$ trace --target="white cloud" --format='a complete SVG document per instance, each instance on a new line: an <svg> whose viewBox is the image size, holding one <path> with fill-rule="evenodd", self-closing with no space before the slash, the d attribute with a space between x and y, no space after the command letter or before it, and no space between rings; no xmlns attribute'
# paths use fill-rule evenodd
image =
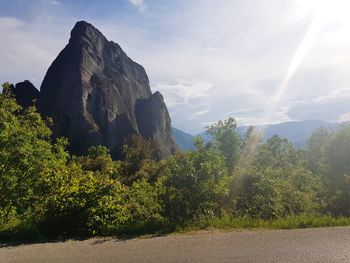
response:
<svg viewBox="0 0 350 263"><path fill-rule="evenodd" d="M2 30L6 32L10 32L9 31L17 28L23 25L23 22L20 20L16 18L10 17L0 17L0 30Z"/></svg>
<svg viewBox="0 0 350 263"><path fill-rule="evenodd" d="M235 118L237 122L238 126L254 126L263 124L261 122L261 118L251 117L240 117L239 116L235 117Z"/></svg>
<svg viewBox="0 0 350 263"><path fill-rule="evenodd" d="M154 83L153 89L160 91L163 95L168 106L170 108L180 105L192 105L198 103L198 99L202 99L208 97L210 89L212 88L212 84L207 82L189 81L182 80L178 80L172 83L168 82L158 83Z"/></svg>
<svg viewBox="0 0 350 263"><path fill-rule="evenodd" d="M321 104L324 103L328 103L334 101L348 99L350 99L350 88L340 88L342 89L337 89L331 90L328 94L320 96L318 96L314 98L312 98L310 102L313 103Z"/></svg>
<svg viewBox="0 0 350 263"><path fill-rule="evenodd" d="M346 122L350 122L350 112L346 112L348 113L343 114L339 117L338 122L342 122L340 123Z"/></svg>
<svg viewBox="0 0 350 263"><path fill-rule="evenodd" d="M204 129L205 128L212 125L216 123L218 121L208 121L206 122L202 122L201 125Z"/></svg>
<svg viewBox="0 0 350 263"><path fill-rule="evenodd" d="M50 4L55 5L61 5L61 2L60 2L56 0L51 0L50 3Z"/></svg>
<svg viewBox="0 0 350 263"><path fill-rule="evenodd" d="M57 6L62 5L62 3L58 0L41 0L42 5L43 4L47 4ZM18 0L21 2L24 0Z"/></svg>
<svg viewBox="0 0 350 263"><path fill-rule="evenodd" d="M147 6L144 0L126 0L130 3L136 7L142 12L146 10L147 8Z"/></svg>
<svg viewBox="0 0 350 263"><path fill-rule="evenodd" d="M285 122L294 120L289 115L290 108L293 104L287 101L283 101L274 106L277 110L273 112L271 117L274 121L266 123L262 121L265 110L265 107L257 107L238 109L231 112L225 118L231 117L235 118L239 126L245 126L254 125L252 126L258 125L273 124L281 122ZM269 105L272 106L274 105Z"/></svg>
<svg viewBox="0 0 350 263"><path fill-rule="evenodd" d="M46 21L46 23L30 24L24 22L18 19L10 17L2 17L0 20L0 35L6 36L6 41L0 41L0 73L1 71L0 80L1 83L7 81L15 83L27 79L33 82L36 87L39 88L42 80L48 68L61 49L63 48L68 39L62 39L62 28L56 28L53 24Z"/></svg>
<svg viewBox="0 0 350 263"><path fill-rule="evenodd" d="M191 122L200 121L211 111L210 92L212 88L212 84L208 82L196 81L176 80L172 82L166 82L154 83L153 90L158 90L163 94L166 104L172 117L173 122L177 126ZM201 129L201 127L197 130Z"/></svg>
<svg viewBox="0 0 350 263"><path fill-rule="evenodd" d="M195 119L200 116L204 115L210 111L209 109L205 110L201 110L193 113L190 118L191 120Z"/></svg>

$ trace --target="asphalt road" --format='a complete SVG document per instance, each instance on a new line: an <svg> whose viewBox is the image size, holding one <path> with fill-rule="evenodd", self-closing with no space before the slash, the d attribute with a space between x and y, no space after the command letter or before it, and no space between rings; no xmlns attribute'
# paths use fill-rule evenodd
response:
<svg viewBox="0 0 350 263"><path fill-rule="evenodd" d="M187 262L192 263L215 262L294 262L299 263L308 262L350 262L350 227L339 227L335 228L325 228L294 230L262 231L239 231L226 233L220 232L203 232L192 234L173 235L153 238L139 238L127 240L105 239L100 238L81 241L69 241L53 243L0 247L0 263L26 262L41 263L48 262L53 263L82 262L86 263L99 262L121 262L125 263L132 262L158 262L165 263L172 262L176 263Z"/></svg>

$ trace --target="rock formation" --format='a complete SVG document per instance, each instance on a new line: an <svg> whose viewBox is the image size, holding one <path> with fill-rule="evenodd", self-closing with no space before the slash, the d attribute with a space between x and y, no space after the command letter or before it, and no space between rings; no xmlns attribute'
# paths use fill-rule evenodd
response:
<svg viewBox="0 0 350 263"><path fill-rule="evenodd" d="M177 149L172 133L170 118L162 96L159 92L152 94L147 75L143 67L130 59L118 44L107 40L100 31L87 22L82 21L77 23L71 32L71 36L69 42L49 68L40 89L39 110L43 115L53 118L53 129L54 137L68 137L70 144L70 150L76 154L85 154L88 148L94 145L103 145L110 149L113 158L121 158L121 147L126 137L132 134L140 134L142 137L156 139L161 149L160 158L166 157Z"/></svg>
<svg viewBox="0 0 350 263"><path fill-rule="evenodd" d="M15 97L18 104L25 108L32 106L34 106L39 97L39 92L30 81L26 80L23 82L17 83L14 88L12 86L12 91Z"/></svg>
<svg viewBox="0 0 350 263"><path fill-rule="evenodd" d="M136 118L138 126L139 131L142 136L148 139L153 139L157 141L160 147L160 151L166 155L172 154L170 153L175 150L175 145L173 137L172 129L170 121L170 117L163 99L163 97L160 92L153 93L153 95L146 99L140 99L136 101L135 110ZM169 150L168 146L173 144L173 147Z"/></svg>

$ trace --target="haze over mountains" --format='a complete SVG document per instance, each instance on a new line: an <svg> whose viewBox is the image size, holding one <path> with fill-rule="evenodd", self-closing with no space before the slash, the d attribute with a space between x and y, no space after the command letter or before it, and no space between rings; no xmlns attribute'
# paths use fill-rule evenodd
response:
<svg viewBox="0 0 350 263"><path fill-rule="evenodd" d="M263 139L266 140L274 135L277 135L283 138L286 138L298 148L305 148L308 139L313 132L320 128L324 128L331 129L336 127L340 125L339 123L327 123L323 121L319 120L309 120L307 121L302 121L288 122L270 125L260 126L254 127L256 132L263 131ZM182 150L193 150L194 148L193 140L194 136L174 128L173 129L173 133L176 141L179 146ZM212 140L204 131L203 133L197 134L206 142ZM249 126L242 126L237 129L243 137Z"/></svg>

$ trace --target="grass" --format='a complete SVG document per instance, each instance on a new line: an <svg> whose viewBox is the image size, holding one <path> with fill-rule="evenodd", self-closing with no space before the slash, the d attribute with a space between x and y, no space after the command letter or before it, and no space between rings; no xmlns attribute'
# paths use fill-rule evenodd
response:
<svg viewBox="0 0 350 263"><path fill-rule="evenodd" d="M2 224L0 228L0 244L3 243L11 243L24 242L22 243L31 242L43 242L47 240L42 236L40 232L34 224L28 223L21 223L13 221L11 223L11 221L6 224Z"/></svg>
<svg viewBox="0 0 350 263"><path fill-rule="evenodd" d="M301 216L295 216L281 219L267 220L258 219L250 218L241 218L226 216L219 218L208 218L197 221L177 230L179 232L183 232L200 230L215 229L227 230L242 229L291 229L306 228L325 227L346 226L350 226L350 217L339 217L337 218L329 216L316 216L305 215Z"/></svg>
<svg viewBox="0 0 350 263"><path fill-rule="evenodd" d="M205 218L189 224L183 227L154 229L146 231L143 231L137 228L132 232L131 236L136 237L145 236L150 237L167 234L175 233L185 233L202 230L212 230L214 229L230 231L235 230L252 229L295 229L306 228L325 227L346 226L350 226L350 217L313 216L308 215L296 216L281 219L269 220L258 219L243 217L234 217L226 215L222 217ZM6 229L0 229L0 243L29 243L46 242L48 241L33 224L19 224L15 226L8 225ZM131 233L124 233L125 235Z"/></svg>

